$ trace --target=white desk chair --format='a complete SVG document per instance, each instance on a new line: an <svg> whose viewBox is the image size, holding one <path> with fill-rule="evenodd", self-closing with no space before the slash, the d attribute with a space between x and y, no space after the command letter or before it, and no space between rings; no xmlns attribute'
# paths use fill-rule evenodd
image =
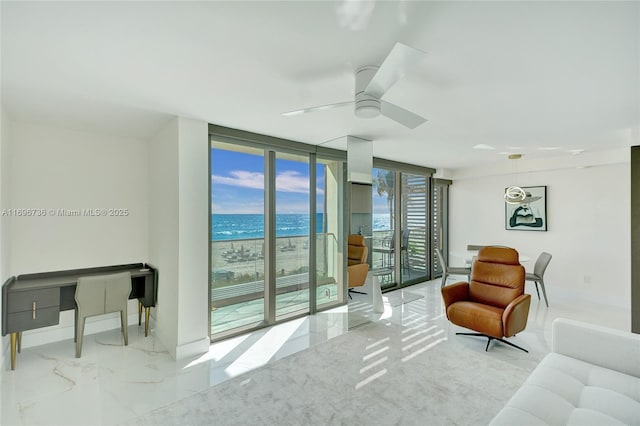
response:
<svg viewBox="0 0 640 426"><path fill-rule="evenodd" d="M75 296L76 304L76 358L81 357L85 321L87 317L120 311L121 317L121 328L124 338L124 345L128 345L127 320L127 306L129 294L131 293L131 276L130 272L124 272L115 274L95 276L80 277L77 283Z"/></svg>

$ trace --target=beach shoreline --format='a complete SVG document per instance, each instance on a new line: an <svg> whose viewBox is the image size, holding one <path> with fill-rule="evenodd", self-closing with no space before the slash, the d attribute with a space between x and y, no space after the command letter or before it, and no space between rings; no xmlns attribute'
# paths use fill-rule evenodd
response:
<svg viewBox="0 0 640 426"><path fill-rule="evenodd" d="M264 268L264 248L263 239L244 239L239 240L211 241L211 268L214 275L214 282L216 276L225 277L227 272L232 272L235 277L244 274L263 274ZM291 237L280 237L276 239L276 271L283 275L287 275L308 267L309 236L293 236Z"/></svg>

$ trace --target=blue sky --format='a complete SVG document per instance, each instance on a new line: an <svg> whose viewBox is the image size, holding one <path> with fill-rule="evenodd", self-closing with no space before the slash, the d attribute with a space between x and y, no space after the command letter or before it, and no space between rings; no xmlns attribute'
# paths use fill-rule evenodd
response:
<svg viewBox="0 0 640 426"><path fill-rule="evenodd" d="M264 207L264 156L218 149L211 149L212 212L222 214L262 214ZM276 203L277 213L309 213L309 165L305 163L282 159L276 159ZM318 163L317 196L318 210L322 209L324 193L324 168ZM379 196L373 188L374 213L388 213L386 196Z"/></svg>
<svg viewBox="0 0 640 426"><path fill-rule="evenodd" d="M214 213L237 214L249 213L262 215L264 207L264 156L217 149L211 149L212 210ZM276 205L277 213L309 213L309 164L305 163L282 159L276 159ZM317 203L319 208L323 206L324 187L324 171L322 167L318 167Z"/></svg>

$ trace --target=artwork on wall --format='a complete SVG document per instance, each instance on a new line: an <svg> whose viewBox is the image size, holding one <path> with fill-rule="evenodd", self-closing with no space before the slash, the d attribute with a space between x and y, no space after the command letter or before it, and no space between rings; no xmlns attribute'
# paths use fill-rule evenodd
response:
<svg viewBox="0 0 640 426"><path fill-rule="evenodd" d="M546 187L547 186L536 186L532 187L522 187L526 194L526 198L521 202L517 204L510 204L505 202L505 226L507 230L543 231L547 231Z"/></svg>

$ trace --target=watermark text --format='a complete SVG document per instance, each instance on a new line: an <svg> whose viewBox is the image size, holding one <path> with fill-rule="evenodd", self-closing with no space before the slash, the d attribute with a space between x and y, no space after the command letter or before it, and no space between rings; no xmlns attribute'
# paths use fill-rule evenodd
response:
<svg viewBox="0 0 640 426"><path fill-rule="evenodd" d="M5 217L125 217L129 216L130 212L128 208L80 208L76 209L60 208L9 208L0 210L0 216Z"/></svg>

